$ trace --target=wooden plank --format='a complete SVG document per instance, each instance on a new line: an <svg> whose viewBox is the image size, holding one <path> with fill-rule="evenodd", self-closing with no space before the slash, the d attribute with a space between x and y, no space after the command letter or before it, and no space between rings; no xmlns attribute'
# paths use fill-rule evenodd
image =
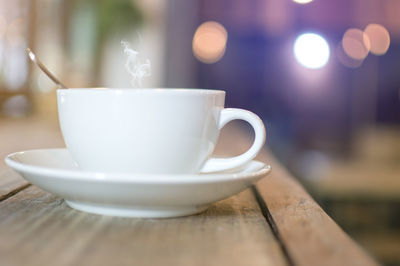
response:
<svg viewBox="0 0 400 266"><path fill-rule="evenodd" d="M286 261L276 240L249 189L233 197L215 204L203 214L188 217L169 219L138 219L111 217L88 214L70 209L61 199L32 186L0 203L0 265L147 265L286 265Z"/></svg>
<svg viewBox="0 0 400 266"><path fill-rule="evenodd" d="M288 173L280 163L275 160L271 154L265 149L256 158L272 165L272 173L267 177L258 182L256 188L262 199L261 206L264 202L268 208L264 211L271 214L272 222L277 228L277 237L281 240L284 247L288 252L289 258L293 261L295 265L330 265L334 266L341 265L358 265L362 266L371 265L379 265L356 243L329 217L296 180ZM219 152L222 154L237 154L246 150L250 145L252 141L251 135L246 132L251 129L239 127L237 124L228 126L222 133L220 140Z"/></svg>
<svg viewBox="0 0 400 266"><path fill-rule="evenodd" d="M297 265L358 265L362 266L378 264L347 235L321 208L303 188L300 184L291 177L278 163L269 156L268 157L273 167L273 172L268 179L264 179L257 184L257 189L268 207L274 222L277 226L281 237L290 255Z"/></svg>
<svg viewBox="0 0 400 266"><path fill-rule="evenodd" d="M0 172L0 201L1 201L9 197L27 187L29 184L26 180L21 177L16 173L11 170L5 170L7 171Z"/></svg>
<svg viewBox="0 0 400 266"><path fill-rule="evenodd" d="M4 162L5 156L11 153L31 149L42 148L63 147L64 145L58 125L56 120L52 119L46 119L35 117L31 117L29 118L19 118L15 119L7 118L0 118L0 201L27 187L29 183L7 167Z"/></svg>

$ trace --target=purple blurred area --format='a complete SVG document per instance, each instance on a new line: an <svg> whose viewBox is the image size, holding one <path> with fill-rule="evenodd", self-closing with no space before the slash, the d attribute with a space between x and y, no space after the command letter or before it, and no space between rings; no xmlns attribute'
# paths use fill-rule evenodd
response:
<svg viewBox="0 0 400 266"><path fill-rule="evenodd" d="M227 105L249 109L259 114L268 126L270 143L277 153L282 153L283 159L297 149L325 149L329 151L348 153L354 133L360 128L379 125L398 125L400 121L400 99L399 95L400 81L400 22L394 18L396 9L400 13L400 6L397 1L314 1L303 5L288 1L259 0L243 1L199 1L189 4L176 0L170 6L169 35L167 62L167 86L182 86L181 71L175 72L174 58L180 59L182 71L191 71L191 79L182 78L186 87L223 88L227 90ZM369 54L358 68L349 68L339 60L338 48L345 32L350 28L364 29L369 23L378 23L389 29L391 40L389 49L384 55L378 56ZM226 28L228 35L225 53L220 60L212 64L206 64L196 60L192 55L191 47L175 47L175 41L190 44L197 26L206 21L216 21ZM321 34L329 44L331 53L328 64L320 69L310 70L300 66L293 58L293 44L296 37L305 32L311 32ZM177 19L181 13L183 18ZM285 145L288 141L292 145ZM282 149L283 144L287 149Z"/></svg>

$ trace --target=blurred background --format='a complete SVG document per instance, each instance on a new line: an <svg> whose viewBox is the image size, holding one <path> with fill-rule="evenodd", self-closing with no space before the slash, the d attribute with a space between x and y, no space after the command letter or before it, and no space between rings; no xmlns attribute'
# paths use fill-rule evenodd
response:
<svg viewBox="0 0 400 266"><path fill-rule="evenodd" d="M152 76L144 81L144 87L195 87L227 90L226 106L248 109L260 115L266 125L268 137L267 144L280 161L299 179L333 219L369 252L385 265L400 265L400 0L124 0L0 0L0 113L2 117L15 118L37 116L56 118L55 85L26 59L25 47L31 47L48 67L69 87L129 87L130 78L124 67L126 58L120 40L128 41L143 59L150 58L152 65Z"/></svg>

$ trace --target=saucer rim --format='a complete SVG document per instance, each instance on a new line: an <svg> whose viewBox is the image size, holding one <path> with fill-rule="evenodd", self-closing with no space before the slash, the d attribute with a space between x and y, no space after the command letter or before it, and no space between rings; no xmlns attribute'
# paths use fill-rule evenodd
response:
<svg viewBox="0 0 400 266"><path fill-rule="evenodd" d="M260 168L252 171L239 173L230 173L222 172L198 174L170 174L166 175L156 174L141 174L119 173L114 173L94 172L90 171L54 168L42 166L37 166L17 161L15 157L24 153L34 153L50 151L58 151L67 152L67 148L51 148L49 149L33 149L11 153L5 157L5 163L14 170L21 173L26 173L50 177L53 178L82 180L86 181L114 183L136 183L145 184L149 183L166 184L179 184L219 182L225 182L231 180L235 180L236 181L252 179L261 176L267 176L271 171L271 166L263 162L256 160L250 161L260 163Z"/></svg>

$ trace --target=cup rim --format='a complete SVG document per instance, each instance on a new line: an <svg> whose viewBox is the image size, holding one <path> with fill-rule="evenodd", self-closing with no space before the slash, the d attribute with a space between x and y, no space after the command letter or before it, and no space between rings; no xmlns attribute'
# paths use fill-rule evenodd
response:
<svg viewBox="0 0 400 266"><path fill-rule="evenodd" d="M81 93L119 93L117 94L124 93L134 93L149 94L153 93L174 94L178 93L181 94L225 94L224 90L211 89L189 88L117 88L95 87L86 88L77 88L61 89L57 89L57 93L66 93L70 94Z"/></svg>

